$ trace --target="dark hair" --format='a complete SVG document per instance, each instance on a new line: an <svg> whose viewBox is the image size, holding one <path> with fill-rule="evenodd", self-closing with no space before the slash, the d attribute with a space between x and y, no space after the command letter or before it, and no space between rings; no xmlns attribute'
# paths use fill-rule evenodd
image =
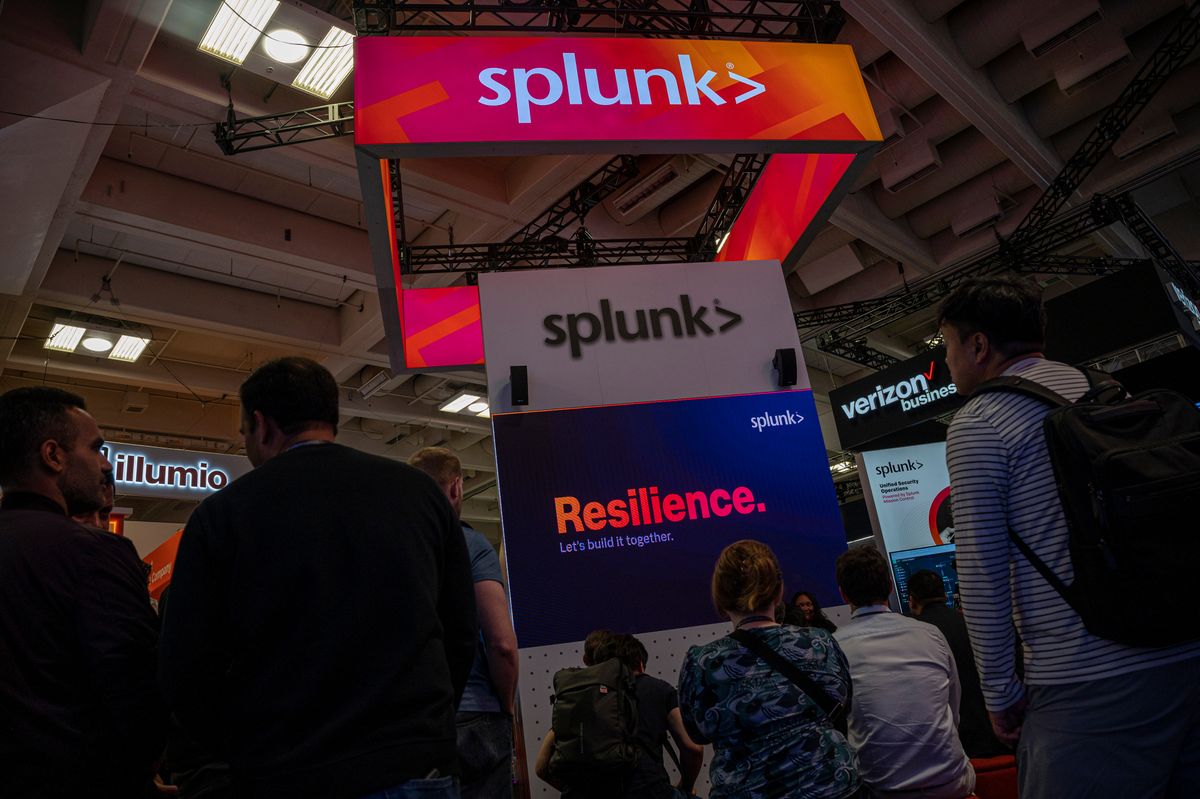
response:
<svg viewBox="0 0 1200 799"><path fill-rule="evenodd" d="M1041 291L1033 281L1023 277L1012 275L968 280L953 290L942 303L937 322L939 328L945 323L950 323L963 338L978 332L986 335L992 347L1007 358L1039 350L1044 346L1045 315L1041 300Z"/></svg>
<svg viewBox="0 0 1200 799"><path fill-rule="evenodd" d="M945 584L941 576L931 570L925 569L916 572L909 577L907 587L909 597L918 604L922 604L931 600L942 599L946 598Z"/></svg>
<svg viewBox="0 0 1200 799"><path fill-rule="evenodd" d="M637 638L630 634L615 634L608 635L600 641L595 650L593 663L600 663L613 658L617 658L632 672L644 667L648 657L648 653L644 646Z"/></svg>
<svg viewBox="0 0 1200 799"><path fill-rule="evenodd" d="M431 476L439 486L445 489L462 475L461 461L457 455L449 449L444 447L427 447L420 450L410 458L409 464Z"/></svg>
<svg viewBox="0 0 1200 799"><path fill-rule="evenodd" d="M783 586L781 570L776 556L768 546L758 541L746 539L730 544L720 553L714 568L711 591L714 605L719 612L753 612L765 609L780 595Z"/></svg>
<svg viewBox="0 0 1200 799"><path fill-rule="evenodd" d="M891 591L892 587L888 564L881 553L872 545L851 547L836 560L836 581L852 605L861 607L886 601Z"/></svg>
<svg viewBox="0 0 1200 799"><path fill-rule="evenodd" d="M331 373L324 367L312 360L300 357L286 357L267 362L258 368L241 386L239 392L244 417L252 424L254 412L260 412L275 422L283 433L291 435L319 424L331 425L336 433L339 413L338 388Z"/></svg>
<svg viewBox="0 0 1200 799"><path fill-rule="evenodd" d="M789 604L794 607L801 596L808 596L814 608L814 612L821 612L821 606L815 595L810 592L803 590L794 593Z"/></svg>
<svg viewBox="0 0 1200 799"><path fill-rule="evenodd" d="M610 629L598 629L589 633L584 642L583 661L586 666L595 665L598 661L596 655L597 650L603 646L614 634Z"/></svg>
<svg viewBox="0 0 1200 799"><path fill-rule="evenodd" d="M0 396L0 486L10 485L29 475L36 462L41 445L44 441L54 439L67 448L74 446L78 428L67 414L71 408L87 409L83 397L60 389L45 387L26 387L11 390Z"/></svg>

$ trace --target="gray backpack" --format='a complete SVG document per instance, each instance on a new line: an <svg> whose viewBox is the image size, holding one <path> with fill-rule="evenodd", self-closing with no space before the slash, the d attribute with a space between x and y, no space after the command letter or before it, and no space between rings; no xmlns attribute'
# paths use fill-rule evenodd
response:
<svg viewBox="0 0 1200 799"><path fill-rule="evenodd" d="M637 702L633 678L625 664L615 658L589 667L562 669L553 676L552 725L556 740L549 764L550 773L567 784L585 784L589 781L623 781L632 774L638 759L637 727L638 721Z"/></svg>

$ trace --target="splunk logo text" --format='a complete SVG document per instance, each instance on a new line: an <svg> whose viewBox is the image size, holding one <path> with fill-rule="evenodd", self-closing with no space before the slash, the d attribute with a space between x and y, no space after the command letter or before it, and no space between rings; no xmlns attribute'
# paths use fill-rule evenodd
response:
<svg viewBox="0 0 1200 799"><path fill-rule="evenodd" d="M875 473L881 477L886 477L897 474L916 471L923 468L923 463L910 458L905 461L899 462L893 462L889 461L882 465L875 467Z"/></svg>
<svg viewBox="0 0 1200 799"><path fill-rule="evenodd" d="M788 410L782 413L770 414L762 414L752 417L750 421L753 429L760 432L769 427L799 425L804 421L805 417L799 413Z"/></svg>
<svg viewBox="0 0 1200 799"><path fill-rule="evenodd" d="M958 389L954 383L931 390L929 383L933 378L937 365L937 361L931 361L927 372L923 372L889 385L877 385L873 392L839 406L847 419L861 417L895 403L900 402L902 412L910 411L956 394Z"/></svg>
<svg viewBox="0 0 1200 799"><path fill-rule="evenodd" d="M511 85L508 69L497 67L484 68L477 76L481 85L487 92L478 98L478 104L494 107L515 103L519 124L532 123L532 106L551 106L561 101L565 92L567 104L578 106L588 101L598 106L633 105L635 93L637 105L650 106L665 100L666 104L700 106L705 99L717 107L728 102L709 85L718 74L711 69L698 76L688 54L678 54L679 74L667 69L638 69L612 68L611 94L605 94L597 68L582 69L582 80L575 53L563 53L563 72L543 67L511 69ZM729 70L728 77L751 88L733 98L736 105L767 91L765 85Z"/></svg>
<svg viewBox="0 0 1200 799"><path fill-rule="evenodd" d="M600 299L598 313L586 312L548 315L543 319L543 327L550 335L543 340L547 346L557 347L567 343L572 359L582 357L582 347L602 339L607 342L671 338L693 338L700 335L706 336L719 335L736 326L743 320L741 315L714 302L713 314L724 319L705 318L711 308L705 305L694 305L690 295L680 295L678 309L670 307L616 310L609 299Z"/></svg>

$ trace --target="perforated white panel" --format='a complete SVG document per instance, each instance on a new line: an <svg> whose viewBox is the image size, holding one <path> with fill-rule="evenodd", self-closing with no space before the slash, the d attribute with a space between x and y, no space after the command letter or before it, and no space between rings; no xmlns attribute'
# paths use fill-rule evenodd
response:
<svg viewBox="0 0 1200 799"><path fill-rule="evenodd" d="M582 666L583 641L520 650L521 667L519 693L526 753L530 771L531 797L558 797L559 793L531 773L543 739L551 724L552 677L559 669ZM689 648L706 644L730 632L730 624L723 623L636 634L648 651L650 661L646 669L648 674L677 686L681 665ZM696 783L696 793L701 797L708 797L708 765L712 757L711 747L706 747L704 766ZM839 626L849 620L849 609L844 606L825 609L827 616ZM667 769L673 783L678 780L679 774L673 763L666 759Z"/></svg>

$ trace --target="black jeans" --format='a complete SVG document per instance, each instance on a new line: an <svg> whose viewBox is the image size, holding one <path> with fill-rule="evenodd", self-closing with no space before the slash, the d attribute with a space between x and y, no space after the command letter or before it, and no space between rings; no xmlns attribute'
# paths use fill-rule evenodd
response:
<svg viewBox="0 0 1200 799"><path fill-rule="evenodd" d="M465 712L458 714L456 719L457 743L462 799L512 799L512 719L503 713L479 713Z"/></svg>

